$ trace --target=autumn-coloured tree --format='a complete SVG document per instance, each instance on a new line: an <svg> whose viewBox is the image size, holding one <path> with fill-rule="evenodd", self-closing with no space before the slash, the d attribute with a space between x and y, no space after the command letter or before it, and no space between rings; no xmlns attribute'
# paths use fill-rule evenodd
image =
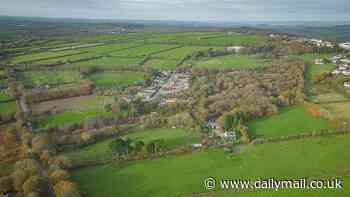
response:
<svg viewBox="0 0 350 197"><path fill-rule="evenodd" d="M4 176L6 177L1 177L0 180L0 194L2 193L6 193L14 190L13 184L14 184L13 180L14 181L12 176Z"/></svg>
<svg viewBox="0 0 350 197"><path fill-rule="evenodd" d="M48 196L49 190L48 182L47 178L45 178L35 175L37 176L32 176L30 177L24 182L23 187L23 191L24 195L27 195L31 193L36 193L43 197L46 196Z"/></svg>
<svg viewBox="0 0 350 197"><path fill-rule="evenodd" d="M51 181L52 181L53 184L57 184L58 182L63 181L69 180L70 176L68 172L65 170L60 169L50 172L49 176Z"/></svg>
<svg viewBox="0 0 350 197"><path fill-rule="evenodd" d="M75 184L69 181L60 181L54 186L54 190L57 197L81 197L81 195Z"/></svg>

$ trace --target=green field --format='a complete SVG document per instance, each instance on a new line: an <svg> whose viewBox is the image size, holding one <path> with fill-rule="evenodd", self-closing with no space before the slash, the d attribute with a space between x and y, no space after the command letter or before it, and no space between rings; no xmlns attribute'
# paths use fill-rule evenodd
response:
<svg viewBox="0 0 350 197"><path fill-rule="evenodd" d="M82 51L88 52L92 54L99 55L104 54L108 54L114 52L121 51L126 49L131 48L138 46L139 45L131 44L109 44L105 45L102 45L100 46L85 48L79 50Z"/></svg>
<svg viewBox="0 0 350 197"><path fill-rule="evenodd" d="M41 86L45 85L49 85L54 84L52 85L61 84L74 83L79 81L80 79L80 73L77 71L72 70L68 71L32 71L24 72L22 73L23 81L24 85L27 87Z"/></svg>
<svg viewBox="0 0 350 197"><path fill-rule="evenodd" d="M17 63L28 62L32 62L37 61L48 58L54 58L60 56L78 54L76 53L81 53L77 50L65 50L67 51L53 52L43 52L30 54L26 55L18 56L14 57L11 62L15 64Z"/></svg>
<svg viewBox="0 0 350 197"><path fill-rule="evenodd" d="M328 110L331 114L333 116L341 120L346 120L346 121L350 120L350 102L348 101L346 102L332 103L322 104L322 107Z"/></svg>
<svg viewBox="0 0 350 197"><path fill-rule="evenodd" d="M55 58L44 60L37 61L34 63L42 65L51 64L60 63L60 64L64 63L68 63L72 61L77 61L82 59L94 57L93 54L85 53L81 54L80 54L68 56L65 57Z"/></svg>
<svg viewBox="0 0 350 197"><path fill-rule="evenodd" d="M193 45L208 46L221 46L234 45L253 44L260 45L265 43L268 41L267 37L260 35L248 35L238 34L228 35L223 32L189 32L187 33L183 33L163 35L153 39L149 42L171 42L181 44Z"/></svg>
<svg viewBox="0 0 350 197"><path fill-rule="evenodd" d="M0 164L0 178L2 173L3 174L14 172L13 171L14 166L11 164Z"/></svg>
<svg viewBox="0 0 350 197"><path fill-rule="evenodd" d="M194 46L185 46L171 50L163 52L153 55L153 56L157 57L161 57L163 58L180 60L187 56L199 51L207 51L211 48L215 50L224 50L224 47L212 47Z"/></svg>
<svg viewBox="0 0 350 197"><path fill-rule="evenodd" d="M13 99L13 97L6 92L4 92L0 91L0 102L3 101L7 101Z"/></svg>
<svg viewBox="0 0 350 197"><path fill-rule="evenodd" d="M241 34L241 35L236 34L234 35L227 35L210 38L191 41L189 42L191 43L203 45L223 46L232 45L239 45L248 44L261 45L267 42L267 37L258 35L245 35Z"/></svg>
<svg viewBox="0 0 350 197"><path fill-rule="evenodd" d="M107 55L113 52L116 52L128 49L129 48L133 48L137 47L137 45L123 44L107 44L109 45L104 45L92 47L82 48L77 50L77 51L88 52L82 54L72 55L64 57L54 58L48 59L46 60L36 61L37 64L51 64L60 62L61 63L66 63L74 61L82 60L83 59L95 57L103 55ZM91 61L95 61L100 60L100 58L95 60L89 60ZM110 58L116 60L117 58L109 57ZM118 59L122 59L120 58L118 58ZM106 58L101 58L104 59ZM128 58L123 58L126 59Z"/></svg>
<svg viewBox="0 0 350 197"><path fill-rule="evenodd" d="M273 190L260 190L257 192L239 192L241 193L233 192L223 192L219 193L216 195L212 195L212 197L331 197L329 196L336 197L345 197L350 196L350 191L348 185L350 182L350 178L348 177L339 177L340 181L341 179L344 185L344 188L340 189L314 189L304 190L306 189L301 190L297 189L291 190L277 190L279 191Z"/></svg>
<svg viewBox="0 0 350 197"><path fill-rule="evenodd" d="M259 118L248 123L249 131L253 136L260 137L275 137L296 134L304 132L308 132L317 131L321 129L329 128L333 128L335 126L327 120L323 118L314 117L311 113L306 112L303 106L295 106L282 109L279 114L268 117Z"/></svg>
<svg viewBox="0 0 350 197"><path fill-rule="evenodd" d="M145 42L148 43L170 43L168 42L175 43L191 43L191 41L196 40L202 39L215 36L220 36L225 34L221 32L170 32L168 33L160 33L156 34L150 38L146 39Z"/></svg>
<svg viewBox="0 0 350 197"><path fill-rule="evenodd" d="M149 59L144 65L147 67L157 69L175 69L179 61L170 59Z"/></svg>
<svg viewBox="0 0 350 197"><path fill-rule="evenodd" d="M176 129L172 128L156 128L152 129L147 129L133 132L132 134L126 135L126 137L136 140L140 140L145 142L145 143L158 139L162 139L166 140L166 146L171 149L183 145L189 145L190 143L197 142L199 141L199 137L195 134L191 134L191 132L185 129L177 128Z"/></svg>
<svg viewBox="0 0 350 197"><path fill-rule="evenodd" d="M9 101L11 102L6 102L0 103L0 113L11 113L16 111L16 102L14 101Z"/></svg>
<svg viewBox="0 0 350 197"><path fill-rule="evenodd" d="M305 74L309 75L310 79L314 80L318 77L317 76L323 75L322 74L331 72L332 70L335 66L336 65L332 63L321 65L314 64L314 60L317 59L323 59L332 57L333 54L306 54L302 56L302 57L305 62L307 62L308 66L307 73Z"/></svg>
<svg viewBox="0 0 350 197"><path fill-rule="evenodd" d="M129 163L119 167L115 165L108 165L92 167L73 171L73 178L79 185L81 190L91 197L104 196L137 197L141 196L148 197L148 196L157 197L187 196L194 192L204 192L203 180L208 177L232 179L233 178L246 179L269 178L283 178L288 179L304 177L308 177L341 176L341 172L346 172L350 163L349 159L343 155L350 150L350 136L336 136L292 141L259 145L250 145L240 147L239 153L231 155L224 154L223 150L218 150L198 151L191 154L180 156L169 156L161 159L129 162Z"/></svg>
<svg viewBox="0 0 350 197"><path fill-rule="evenodd" d="M172 49L173 48L178 47L175 45L165 45L151 44L149 45L143 45L139 47L133 48L115 52L109 53L113 56L128 57L141 57L152 54L160 52L164 50Z"/></svg>
<svg viewBox="0 0 350 197"><path fill-rule="evenodd" d="M75 67L79 67L86 66L90 65L99 66L102 68L113 68L113 66L124 65L136 65L140 62L141 62L143 58L137 58L119 57L105 57L101 58L87 61L83 61L75 63L74 64Z"/></svg>
<svg viewBox="0 0 350 197"><path fill-rule="evenodd" d="M94 108L90 109L82 110L77 110L67 111L63 112L43 118L44 119L37 120L34 122L36 128L47 128L49 127L72 123L79 123L89 118L100 117L120 116L124 116L126 114L123 112L105 112L103 109L99 108L92 109Z"/></svg>
<svg viewBox="0 0 350 197"><path fill-rule="evenodd" d="M141 72L133 72L129 71L119 72L114 72L110 71L112 72L102 72L94 73L88 76L88 78L94 82L95 86L100 87L123 87L132 85L136 85L134 84L139 81L143 81L145 73Z"/></svg>
<svg viewBox="0 0 350 197"><path fill-rule="evenodd" d="M253 68L265 66L269 65L270 61L270 60L259 59L258 57L246 55L227 55L223 56L208 58L204 58L197 61L190 61L188 62L194 65L194 67L198 67L212 69L236 69L249 68Z"/></svg>
<svg viewBox="0 0 350 197"><path fill-rule="evenodd" d="M167 148L173 148L193 142L198 141L198 136L192 134L187 130L183 129L161 128L156 128L152 129L140 129L136 130L131 133L123 137L128 138L135 140L142 141L146 143L153 140L160 139L165 139ZM73 163L78 163L85 160L96 160L109 159L113 156L110 150L109 145L113 139L109 139L104 141L76 150L65 153L63 154L71 159Z"/></svg>

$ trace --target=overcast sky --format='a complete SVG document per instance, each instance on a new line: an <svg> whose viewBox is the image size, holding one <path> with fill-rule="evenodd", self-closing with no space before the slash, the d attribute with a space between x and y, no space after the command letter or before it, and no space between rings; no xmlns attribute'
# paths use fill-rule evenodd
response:
<svg viewBox="0 0 350 197"><path fill-rule="evenodd" d="M342 21L350 19L350 0L1 0L0 5L0 15L56 17L85 18L108 19L133 19L156 20L206 21L238 22L247 21L311 21L315 20L320 21Z"/></svg>

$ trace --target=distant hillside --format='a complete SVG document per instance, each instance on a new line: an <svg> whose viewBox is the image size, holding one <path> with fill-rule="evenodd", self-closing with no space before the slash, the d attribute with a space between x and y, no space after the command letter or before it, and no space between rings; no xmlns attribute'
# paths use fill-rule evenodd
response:
<svg viewBox="0 0 350 197"><path fill-rule="evenodd" d="M276 31L287 32L297 34L301 34L309 37L313 37L327 39L335 40L340 42L349 41L350 41L350 25L339 25L335 26L319 26L321 27L313 26L271 26L270 28Z"/></svg>

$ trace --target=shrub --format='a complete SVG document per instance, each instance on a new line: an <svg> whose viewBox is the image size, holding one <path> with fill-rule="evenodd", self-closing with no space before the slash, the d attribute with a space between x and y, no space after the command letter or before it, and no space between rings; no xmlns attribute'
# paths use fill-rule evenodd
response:
<svg viewBox="0 0 350 197"><path fill-rule="evenodd" d="M51 180L53 183L54 184L55 184L61 181L69 180L70 176L68 172L64 170L60 169L56 169L58 170L55 170L49 174L49 176Z"/></svg>
<svg viewBox="0 0 350 197"><path fill-rule="evenodd" d="M31 176L24 182L23 187L23 191L25 195L32 193L36 193L41 195L39 196L46 196L47 193L48 195L48 183L47 179L43 178L44 177L35 176Z"/></svg>
<svg viewBox="0 0 350 197"><path fill-rule="evenodd" d="M12 191L13 191L14 187L13 189L13 178L11 176L7 176L5 177L1 177L0 180L0 193L6 193Z"/></svg>
<svg viewBox="0 0 350 197"><path fill-rule="evenodd" d="M76 187L74 183L67 181L60 181L54 186L54 190L57 197L81 197L81 195L77 188Z"/></svg>

